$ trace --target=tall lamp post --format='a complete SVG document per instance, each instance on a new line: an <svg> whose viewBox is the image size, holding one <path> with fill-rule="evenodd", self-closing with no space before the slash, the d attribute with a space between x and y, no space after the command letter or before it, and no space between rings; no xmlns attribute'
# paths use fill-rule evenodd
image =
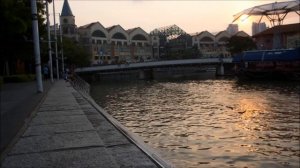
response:
<svg viewBox="0 0 300 168"><path fill-rule="evenodd" d="M56 70L57 80L59 80L59 72L58 61L57 46L57 39L56 24L55 9L55 5L54 1L56 0L53 0L53 11L54 25L54 32L55 46L56 61Z"/></svg>
<svg viewBox="0 0 300 168"><path fill-rule="evenodd" d="M42 93L43 91L43 87L41 69L41 65L40 52L39 37L38 22L37 7L36 0L31 0L31 8L32 20L32 24L33 30L32 28L33 36L34 49L35 61L36 81L37 83L37 91L38 93Z"/></svg>
<svg viewBox="0 0 300 168"><path fill-rule="evenodd" d="M64 60L63 45L62 35L62 31L61 20L60 22L60 36L61 48L61 52L62 66L62 74L64 74ZM60 17L60 14L59 15Z"/></svg>
<svg viewBox="0 0 300 168"><path fill-rule="evenodd" d="M52 83L54 82L53 79L53 72L52 57L51 42L50 30L50 26L49 15L48 3L49 3L53 0L46 0L46 11L47 21L47 25L48 41L48 47L49 59L50 79Z"/></svg>

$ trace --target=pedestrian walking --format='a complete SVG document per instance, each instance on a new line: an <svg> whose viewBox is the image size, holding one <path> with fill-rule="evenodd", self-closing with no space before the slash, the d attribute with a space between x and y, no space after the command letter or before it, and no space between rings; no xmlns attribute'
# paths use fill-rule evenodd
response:
<svg viewBox="0 0 300 168"><path fill-rule="evenodd" d="M43 75L45 80L49 78L49 70L47 65L44 65L43 70Z"/></svg>

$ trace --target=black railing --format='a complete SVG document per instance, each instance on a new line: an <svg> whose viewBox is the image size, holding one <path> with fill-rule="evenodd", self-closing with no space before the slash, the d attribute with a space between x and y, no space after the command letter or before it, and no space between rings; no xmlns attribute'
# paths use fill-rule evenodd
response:
<svg viewBox="0 0 300 168"><path fill-rule="evenodd" d="M70 77L70 82L76 90L80 92L85 95L88 95L89 97L90 91L90 86L87 82L77 75L78 74L73 73L71 79Z"/></svg>

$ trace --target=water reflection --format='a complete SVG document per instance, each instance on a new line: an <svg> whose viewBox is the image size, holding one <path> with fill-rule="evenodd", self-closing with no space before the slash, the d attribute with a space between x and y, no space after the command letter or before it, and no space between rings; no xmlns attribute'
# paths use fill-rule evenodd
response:
<svg viewBox="0 0 300 168"><path fill-rule="evenodd" d="M161 155L169 160L177 167L257 167L299 167L300 116L299 107L299 86L294 83L239 83L234 80L185 80L183 81L140 81L120 83L109 83L93 84L92 89L92 95L97 102L123 124L143 138L145 142L157 150Z"/></svg>

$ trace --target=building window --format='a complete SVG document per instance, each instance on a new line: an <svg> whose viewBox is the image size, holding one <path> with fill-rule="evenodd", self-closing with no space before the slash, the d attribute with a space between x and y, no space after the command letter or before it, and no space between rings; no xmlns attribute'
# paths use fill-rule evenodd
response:
<svg viewBox="0 0 300 168"><path fill-rule="evenodd" d="M64 22L65 24L69 22L68 21L65 17L63 20L63 24Z"/></svg>

